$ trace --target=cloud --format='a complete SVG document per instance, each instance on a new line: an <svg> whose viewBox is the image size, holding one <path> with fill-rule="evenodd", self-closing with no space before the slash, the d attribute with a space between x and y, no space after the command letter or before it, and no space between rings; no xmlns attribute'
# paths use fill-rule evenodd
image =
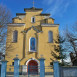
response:
<svg viewBox="0 0 77 77"><path fill-rule="evenodd" d="M66 12L68 7L70 3L69 0L45 0L43 1L47 4L45 5L49 8L45 11L51 13L52 16L57 15L58 16L62 16L64 12L65 13ZM50 7L50 5L51 5L51 6Z"/></svg>

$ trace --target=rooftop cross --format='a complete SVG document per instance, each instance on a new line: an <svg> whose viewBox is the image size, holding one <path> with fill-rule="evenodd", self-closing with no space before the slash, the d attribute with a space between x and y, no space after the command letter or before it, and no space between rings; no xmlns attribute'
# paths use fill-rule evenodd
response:
<svg viewBox="0 0 77 77"><path fill-rule="evenodd" d="M33 1L33 8L34 6L34 0Z"/></svg>

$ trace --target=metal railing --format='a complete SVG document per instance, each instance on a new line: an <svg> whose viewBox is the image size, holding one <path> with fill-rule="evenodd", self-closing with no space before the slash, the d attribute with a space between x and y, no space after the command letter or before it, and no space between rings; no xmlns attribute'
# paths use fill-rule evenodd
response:
<svg viewBox="0 0 77 77"><path fill-rule="evenodd" d="M10 65L7 65L7 68L6 77L14 77L14 66Z"/></svg>
<svg viewBox="0 0 77 77"><path fill-rule="evenodd" d="M21 66L19 67L20 77L24 76L27 77L40 77L40 71L39 73L40 67L38 66L29 66L23 65L25 66Z"/></svg>
<svg viewBox="0 0 77 77"><path fill-rule="evenodd" d="M45 77L54 77L53 71L54 73L53 69L53 66L45 66Z"/></svg>
<svg viewBox="0 0 77 77"><path fill-rule="evenodd" d="M19 66L19 77L40 77L40 66L31 66L21 65L23 66ZM54 76L53 73L53 66L45 66L45 77L53 77ZM14 77L14 67L15 66L9 65L8 64L7 69L6 77Z"/></svg>

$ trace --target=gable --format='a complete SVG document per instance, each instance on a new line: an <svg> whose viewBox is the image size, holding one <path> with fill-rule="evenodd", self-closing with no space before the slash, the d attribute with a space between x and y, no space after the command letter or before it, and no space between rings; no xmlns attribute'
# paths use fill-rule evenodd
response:
<svg viewBox="0 0 77 77"><path fill-rule="evenodd" d="M34 26L33 26L29 28L25 28L24 31L21 31L26 33L31 30L32 30L36 32L37 33L42 32L42 31L38 29Z"/></svg>

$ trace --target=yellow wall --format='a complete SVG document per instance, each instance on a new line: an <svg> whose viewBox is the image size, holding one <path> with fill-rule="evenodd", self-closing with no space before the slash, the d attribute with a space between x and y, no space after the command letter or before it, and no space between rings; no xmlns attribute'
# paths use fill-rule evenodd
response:
<svg viewBox="0 0 77 77"><path fill-rule="evenodd" d="M53 43L48 43L48 31L52 31L53 33L53 38L54 40L57 39L58 31L58 26L59 28L58 24L57 27L54 23L54 20L52 19L48 19L48 24L51 24L51 26L41 26L41 21L43 24L43 22L45 18L45 16L41 16L40 13L41 15L41 11L34 11L36 12L30 11L31 12L27 11L25 17L20 20L19 18L15 18L13 19L13 23L25 23L24 27L23 25L19 26L15 25L15 26L10 25L12 26L9 25L8 28L7 40L6 47L7 50L6 51L5 59L9 61L8 64L8 65L12 65L13 60L16 56L17 53L18 55L18 56L21 61L20 60L20 65L25 65L26 61L30 59L31 58L33 58L37 60L40 58L40 55L43 55L46 60L45 61L45 66L49 66L51 61L53 61L49 59L52 58L54 60L56 59L51 55L52 51L56 52L54 49L54 45L56 45L56 44L53 40ZM37 52L31 53L29 51L29 41L30 37L35 37L37 40ZM13 31L16 30L18 31L18 41L15 43L12 42ZM22 33L22 32L25 28L27 29L31 27L34 26L38 27L36 28L43 31L39 33L32 28L30 30L29 29L27 33ZM33 17L35 17L35 23L32 23L31 21L31 17L35 16ZM25 39L24 37L25 35ZM53 24L55 25L52 25Z"/></svg>

